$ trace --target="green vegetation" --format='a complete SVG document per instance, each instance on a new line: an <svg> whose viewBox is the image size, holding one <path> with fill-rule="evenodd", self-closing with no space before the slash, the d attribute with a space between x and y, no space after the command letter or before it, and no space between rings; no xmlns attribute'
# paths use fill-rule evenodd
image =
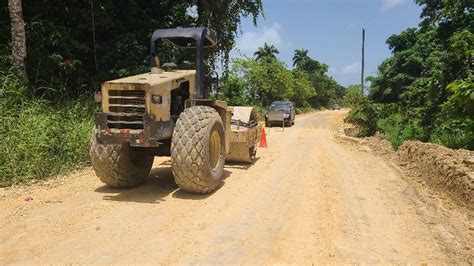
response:
<svg viewBox="0 0 474 266"><path fill-rule="evenodd" d="M346 88L345 94L342 101L342 105L345 107L352 107L356 106L358 102L360 102L362 98L360 90L360 85L352 85Z"/></svg>
<svg viewBox="0 0 474 266"><path fill-rule="evenodd" d="M95 89L102 81L148 71L149 42L152 32L158 28L187 27L209 25L219 41L217 48L210 53L206 53L208 63L213 64L216 58L220 57L224 62L228 61L230 51L233 47L241 18L251 16L256 20L263 10L261 0L241 1L218 1L198 0L171 1L167 0L149 1L144 0L128 1L105 0L99 1L84 1L22 0L24 17L26 28L27 63L30 87L54 100L56 94L50 95L48 88L62 89L64 93L74 97ZM9 65L10 60L4 56L11 54L10 39L10 22L7 1L2 1L0 8L0 60ZM162 62L170 62L181 63L185 61L195 62L192 53L181 54L167 45ZM0 61L0 69L9 68Z"/></svg>
<svg viewBox="0 0 474 266"><path fill-rule="evenodd" d="M224 78L219 91L215 91L213 96L225 100L232 105L254 105L262 111L274 101L287 100L294 102L297 113L306 112L315 108L324 108L335 102L339 102L345 94L345 88L341 86L333 79L327 75L328 66L307 56L308 50L295 50L294 63L294 69L289 69L283 62L278 60L276 56L279 52L273 45L264 44L264 47L260 47L254 54L255 58L241 58L233 60L231 69Z"/></svg>
<svg viewBox="0 0 474 266"><path fill-rule="evenodd" d="M23 182L29 180L43 178L51 175L63 173L89 164L88 151L90 134L92 126L93 115L96 111L96 107L90 99L65 100L61 103L55 104L49 101L31 98L26 87L22 85L14 75L1 73L0 78L0 125L0 138L2 142L0 149L0 186Z"/></svg>
<svg viewBox="0 0 474 266"><path fill-rule="evenodd" d="M360 126L359 135L364 136L372 135L379 131L397 148L404 140L414 140L429 141L453 148L474 149L474 75L473 70L474 50L474 8L471 1L443 1L415 0L423 7L421 16L422 20L418 28L410 28L397 35L389 37L387 42L393 54L379 66L379 75L367 78L371 83L368 99L360 99L348 102L354 107L347 120Z"/></svg>

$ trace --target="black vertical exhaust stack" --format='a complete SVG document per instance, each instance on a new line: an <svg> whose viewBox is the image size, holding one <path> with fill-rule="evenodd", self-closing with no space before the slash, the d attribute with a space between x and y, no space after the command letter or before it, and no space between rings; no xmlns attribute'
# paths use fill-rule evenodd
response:
<svg viewBox="0 0 474 266"><path fill-rule="evenodd" d="M203 62L204 52L204 48L213 47L216 45L215 38L212 37L208 29L204 27L197 28L187 28L165 29L156 29L152 35L150 46L150 67L160 69L157 47L157 41L161 39L167 40L177 47L196 49L196 62L195 60L196 68L196 98L201 99L204 97L203 79L203 70L204 66Z"/></svg>

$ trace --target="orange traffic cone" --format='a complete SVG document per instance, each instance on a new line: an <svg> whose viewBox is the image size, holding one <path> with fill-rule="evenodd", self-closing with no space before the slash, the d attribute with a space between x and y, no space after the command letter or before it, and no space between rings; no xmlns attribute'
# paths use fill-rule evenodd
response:
<svg viewBox="0 0 474 266"><path fill-rule="evenodd" d="M267 142L266 139L266 134L264 129L262 126L261 133L262 133L261 138L259 145L259 147L264 148L268 148Z"/></svg>

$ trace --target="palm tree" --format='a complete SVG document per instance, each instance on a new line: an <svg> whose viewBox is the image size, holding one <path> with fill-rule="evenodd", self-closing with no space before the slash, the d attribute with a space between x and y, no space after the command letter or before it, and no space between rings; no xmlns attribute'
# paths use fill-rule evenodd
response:
<svg viewBox="0 0 474 266"><path fill-rule="evenodd" d="M294 51L294 56L292 60L293 60L293 67L294 67L300 63L304 60L310 57L308 55L308 50L304 49L298 49Z"/></svg>
<svg viewBox="0 0 474 266"><path fill-rule="evenodd" d="M275 54L279 54L279 52L275 46L273 45L269 45L266 43L265 42L264 47L259 47L257 52L256 50L255 54L254 52L254 56L256 56L256 60L258 60L264 58L276 58Z"/></svg>

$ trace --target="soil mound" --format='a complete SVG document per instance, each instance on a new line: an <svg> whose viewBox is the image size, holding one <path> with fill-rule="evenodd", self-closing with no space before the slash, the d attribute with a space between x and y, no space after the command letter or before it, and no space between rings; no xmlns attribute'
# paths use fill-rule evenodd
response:
<svg viewBox="0 0 474 266"><path fill-rule="evenodd" d="M407 141L401 145L396 153L398 158L399 164L407 167L411 170L417 172L429 185L445 190L454 197L463 201L472 207L474 202L474 152L465 150L453 150L439 145L428 143L424 143L417 141Z"/></svg>

